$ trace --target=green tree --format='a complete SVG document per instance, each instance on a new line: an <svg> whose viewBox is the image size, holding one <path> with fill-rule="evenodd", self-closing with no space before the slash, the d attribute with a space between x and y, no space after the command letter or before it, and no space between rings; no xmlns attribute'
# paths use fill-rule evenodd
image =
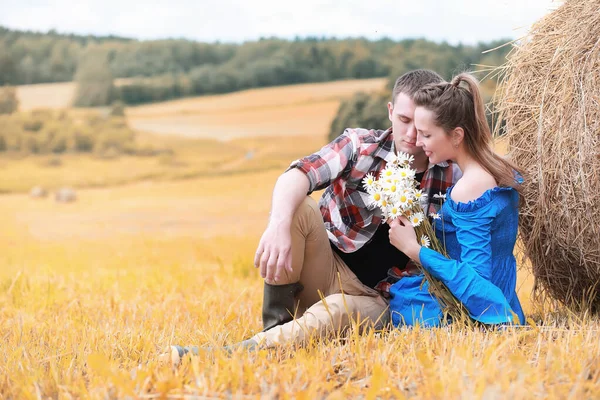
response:
<svg viewBox="0 0 600 400"><path fill-rule="evenodd" d="M108 53L102 50L93 50L87 53L78 66L76 76L77 89L74 101L74 105L80 107L84 107L105 106L110 104L115 100L115 89L113 83L113 77L108 64Z"/></svg>
<svg viewBox="0 0 600 400"><path fill-rule="evenodd" d="M0 85L4 85L15 84L18 80L18 74L15 62L10 53L8 48L0 41Z"/></svg>

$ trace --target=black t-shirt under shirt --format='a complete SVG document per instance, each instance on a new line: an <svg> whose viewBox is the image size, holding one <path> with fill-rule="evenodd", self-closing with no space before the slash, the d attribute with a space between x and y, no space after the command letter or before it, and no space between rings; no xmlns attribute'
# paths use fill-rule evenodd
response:
<svg viewBox="0 0 600 400"><path fill-rule="evenodd" d="M386 223L381 223L371 240L362 247L356 251L351 253L346 253L338 249L337 246L331 243L332 248L355 274L362 283L367 286L373 288L382 280L386 278L388 270L395 266L403 270L410 259L390 243L389 238L389 232L390 226ZM424 173L418 173L415 178L419 183L422 179ZM361 185L360 190L365 190Z"/></svg>

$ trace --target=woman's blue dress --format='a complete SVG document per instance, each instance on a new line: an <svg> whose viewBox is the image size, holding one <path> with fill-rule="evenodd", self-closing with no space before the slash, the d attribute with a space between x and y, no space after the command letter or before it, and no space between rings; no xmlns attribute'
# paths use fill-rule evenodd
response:
<svg viewBox="0 0 600 400"><path fill-rule="evenodd" d="M466 203L454 202L451 197L452 187L447 190L447 199L441 210L442 220L436 220L436 237L444 243L450 259L428 248L422 247L419 256L422 266L435 277L443 281L456 298L462 302L473 319L485 324L498 324L505 323L524 324L525 318L516 291L516 262L513 251L517 236L519 195L514 188L496 187L485 192L478 199ZM404 277L390 287L390 308L392 321L395 326L409 325L438 326L442 323L443 314L438 302L428 291L428 282L423 283L423 275Z"/></svg>

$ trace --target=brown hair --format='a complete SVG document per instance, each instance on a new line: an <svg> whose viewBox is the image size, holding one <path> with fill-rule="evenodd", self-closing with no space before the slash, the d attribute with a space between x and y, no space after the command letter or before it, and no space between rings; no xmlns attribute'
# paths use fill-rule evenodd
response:
<svg viewBox="0 0 600 400"><path fill-rule="evenodd" d="M493 138L486 118L484 104L477 79L468 73L461 73L453 78L450 84L446 82L428 85L417 91L413 96L413 100L416 106L422 106L434 113L436 125L441 127L448 133L458 127L464 129L464 141L467 152L486 170L495 178L498 186L511 187L519 189L519 183L516 179L515 173L523 175L522 171L513 163L495 153L493 149Z"/></svg>
<svg viewBox="0 0 600 400"><path fill-rule="evenodd" d="M401 93L406 93L411 99L418 90L429 84L435 84L443 82L445 81L440 75L433 71L424 69L417 69L406 73L396 79L392 93L392 104L395 104L396 97Z"/></svg>

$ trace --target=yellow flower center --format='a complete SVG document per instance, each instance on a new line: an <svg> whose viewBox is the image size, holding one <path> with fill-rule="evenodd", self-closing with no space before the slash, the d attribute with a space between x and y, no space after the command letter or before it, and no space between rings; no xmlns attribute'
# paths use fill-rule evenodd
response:
<svg viewBox="0 0 600 400"><path fill-rule="evenodd" d="M389 171L386 171L386 176L388 176L388 177L392 175L392 171L391 170L387 170Z"/></svg>
<svg viewBox="0 0 600 400"><path fill-rule="evenodd" d="M400 197L400 201L402 202L406 202L407 201L407 197L403 195Z"/></svg>
<svg viewBox="0 0 600 400"><path fill-rule="evenodd" d="M381 195L379 193L375 193L374 195L374 199L377 201L379 201L381 199Z"/></svg>
<svg viewBox="0 0 600 400"><path fill-rule="evenodd" d="M394 185L392 185L390 189L391 192L395 193L396 191L396 186Z"/></svg>

